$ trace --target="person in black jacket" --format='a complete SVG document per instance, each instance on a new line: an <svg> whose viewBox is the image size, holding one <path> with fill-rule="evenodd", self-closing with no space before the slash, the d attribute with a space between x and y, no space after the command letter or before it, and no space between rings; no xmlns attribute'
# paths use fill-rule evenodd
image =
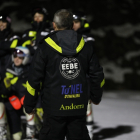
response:
<svg viewBox="0 0 140 140"><path fill-rule="evenodd" d="M90 33L90 29L91 31L89 23L87 20L87 16L85 15L86 14L80 11L74 11L73 14L73 22L74 22L73 26L73 30L82 35L84 39L85 42L94 46L94 42L95 40L91 34ZM89 101L87 109L87 115L86 120L87 126L91 140L93 137L93 130L94 124L93 126L94 122L93 117L93 112L92 105L90 103L90 101ZM87 79L89 84L90 84L89 80L89 76L87 74ZM87 93L90 94L90 92Z"/></svg>
<svg viewBox="0 0 140 140"><path fill-rule="evenodd" d="M11 55L14 48L18 45L19 45L20 41L20 37L19 36L14 34L11 28L11 18L7 15L2 14L1 16L0 14L0 75L1 79L5 78L3 76L5 75L5 71L8 65L12 62L11 59Z"/></svg>
<svg viewBox="0 0 140 140"><path fill-rule="evenodd" d="M92 102L96 105L100 103L103 91L104 79L103 69L100 65L94 51L94 47L84 41L82 35L78 34L72 30L73 22L73 16L71 12L65 9L61 9L55 13L53 21L54 32L48 35L45 39L41 41L37 50L34 56L30 69L28 80L26 84L28 93L25 96L24 105L26 113L31 114L35 113L35 107L37 100L38 96L38 92L42 92L42 104L44 112L44 118L43 125L40 131L40 140L53 139L64 140L65 136L69 139L90 140L90 139L86 125L86 115L88 100L88 96L87 92L88 88L86 77L86 74L88 74L90 78L90 98ZM40 84L42 86L40 89Z"/></svg>
<svg viewBox="0 0 140 140"><path fill-rule="evenodd" d="M0 139L5 140L7 139L6 133L7 134L5 123L6 123L5 116L5 111L3 101L5 97L6 96L2 93L6 93L5 92L9 93L9 90L6 90L4 85L3 84L3 80L6 83L7 87L7 89L10 85L10 83L8 79L4 79L5 77L6 67L7 69L8 65L12 63L12 61L11 56L12 52L19 43L20 39L21 38L14 33L13 32L11 28L11 19L8 15L2 14L0 14Z"/></svg>
<svg viewBox="0 0 140 140"><path fill-rule="evenodd" d="M21 121L20 115L24 115L23 110L23 102L26 92L27 92L26 87L26 83L28 75L30 59L30 53L28 48L26 47L18 46L13 50L12 57L12 63L7 67L5 75L7 76L4 79L3 88L5 87L6 92L1 92L0 94L3 98L3 102L4 103L0 102L0 109L1 107L0 114L2 114L6 109L6 113L9 126L11 135L14 140L21 140L22 136ZM33 137L35 137L35 126L34 115L29 115L25 113L26 115L27 122L26 131L26 139L30 139ZM1 133L2 135L4 131L5 133L5 135L1 137L6 138L6 123L3 116L0 119L0 128L2 127L3 129L0 129L0 135Z"/></svg>
<svg viewBox="0 0 140 140"><path fill-rule="evenodd" d="M39 7L34 7L32 10L32 19L33 21L31 22L32 28L25 31L22 36L21 46L25 46L29 48L32 56L34 55L35 51L37 48L40 40L42 40L45 36L49 34L50 30L49 27L50 29L50 23L48 19L48 14L47 10L43 7L37 6Z"/></svg>
<svg viewBox="0 0 140 140"><path fill-rule="evenodd" d="M30 51L31 56L32 58L37 48L39 43L45 36L49 34L51 25L50 24L48 12L46 9L46 8L39 6L36 7L33 7L32 10L32 23L31 21L32 28L25 31L22 36L21 45L21 46L25 47L24 46L28 47ZM41 121L43 121L42 115L43 117L43 112L40 100L39 98L37 105L37 114Z"/></svg>

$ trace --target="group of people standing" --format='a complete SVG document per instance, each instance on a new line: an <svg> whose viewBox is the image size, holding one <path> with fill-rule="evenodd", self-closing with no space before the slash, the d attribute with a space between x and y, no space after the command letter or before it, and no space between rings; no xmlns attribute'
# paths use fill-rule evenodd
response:
<svg viewBox="0 0 140 140"><path fill-rule="evenodd" d="M40 83L40 89L38 92L37 103L34 99L32 102L36 109L34 115L33 113L29 114L30 107L24 109L24 98L26 98L26 105L28 105L27 97L25 97L26 93L28 97L28 95L30 84L26 81L29 81L28 77L31 72L29 68L32 61L34 61L34 54L37 57L36 51L38 51L38 47L41 41L46 38L50 34L56 33L52 29L52 25L50 21L48 21L48 14L47 10L43 7L35 7L32 11L32 16L33 20L31 24L32 24L32 28L25 31L21 37L13 33L11 27L11 18L6 15L0 15L0 140L7 140L7 128L8 130L7 123L10 131L10 138L14 140L29 139L35 139L36 131L37 127L35 121L37 118L41 123L44 121L43 116L42 101L41 96L42 98L42 92L41 90L44 83ZM94 46L94 38L90 34L90 26L87 20L85 15L81 12L73 12L73 25L72 29L83 36L85 42L86 42L90 45ZM93 116L92 111L91 104L88 104L87 111L86 123L89 133L91 140L93 136ZM26 131L26 138L23 138L22 134L21 119L20 115L25 115L27 120ZM88 83L90 83L90 79L88 75L86 75ZM90 93L90 86L88 89L89 95ZM33 92L29 93L34 96ZM64 107L62 104L61 108L64 109ZM53 43L49 39L47 41ZM104 83L102 80L102 87ZM69 73L73 73L70 70ZM71 61L76 61L75 59ZM38 76L38 74L35 75ZM61 62L64 63L66 62ZM28 85L28 90L27 88Z"/></svg>

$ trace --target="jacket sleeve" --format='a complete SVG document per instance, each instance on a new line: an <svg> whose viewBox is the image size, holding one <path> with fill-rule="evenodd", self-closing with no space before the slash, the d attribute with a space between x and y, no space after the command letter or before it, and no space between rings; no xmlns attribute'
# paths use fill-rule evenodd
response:
<svg viewBox="0 0 140 140"><path fill-rule="evenodd" d="M6 55L8 53L6 51L2 50L0 50L0 58Z"/></svg>
<svg viewBox="0 0 140 140"><path fill-rule="evenodd" d="M21 41L21 45L25 47L26 45L26 47L31 45L32 41L31 43L32 37L29 37L29 30L27 30L23 33Z"/></svg>
<svg viewBox="0 0 140 140"><path fill-rule="evenodd" d="M5 77L3 80L0 80L0 100L6 98L8 98L9 97L11 92L10 91L11 83L10 85L10 80L9 79Z"/></svg>
<svg viewBox="0 0 140 140"><path fill-rule="evenodd" d="M36 32L34 31L27 30L27 32L26 30L22 36L21 45L21 46L25 47L25 46L30 50L30 54L33 55L35 54L36 48L35 44L33 44L33 40L36 40Z"/></svg>
<svg viewBox="0 0 140 140"><path fill-rule="evenodd" d="M0 57L2 57L6 55L8 54L6 53L12 53L13 50L16 46L17 48L18 43L19 45L20 38L18 36L14 36L12 40L8 41L0 41Z"/></svg>
<svg viewBox="0 0 140 140"><path fill-rule="evenodd" d="M20 41L20 37L16 35L14 35L11 40L7 41L1 41L0 44L0 50L10 51L18 46L18 45Z"/></svg>
<svg viewBox="0 0 140 140"><path fill-rule="evenodd" d="M32 111L35 107L37 103L38 98L38 94L40 90L40 88L41 82L42 82L45 75L45 67L46 65L45 58L43 58L43 54L41 48L38 48L36 51L35 55L34 55L32 63L29 70L29 74L27 84L26 82L27 90L28 92L26 93L24 101L24 105L26 113L31 113Z"/></svg>
<svg viewBox="0 0 140 140"><path fill-rule="evenodd" d="M93 53L89 63L89 68L88 73L90 80L90 99L91 99L93 103L98 104L100 103L102 97L103 91L103 86L105 82L104 77L103 69L100 65L98 61L97 56L96 57L95 53Z"/></svg>

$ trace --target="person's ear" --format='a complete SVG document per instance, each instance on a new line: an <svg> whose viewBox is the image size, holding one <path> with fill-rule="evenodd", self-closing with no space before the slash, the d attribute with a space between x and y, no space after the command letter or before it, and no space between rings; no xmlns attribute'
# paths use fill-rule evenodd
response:
<svg viewBox="0 0 140 140"><path fill-rule="evenodd" d="M55 22L52 22L53 26L53 29L56 30L56 26Z"/></svg>
<svg viewBox="0 0 140 140"><path fill-rule="evenodd" d="M73 29L74 23L74 21L73 21L71 29Z"/></svg>

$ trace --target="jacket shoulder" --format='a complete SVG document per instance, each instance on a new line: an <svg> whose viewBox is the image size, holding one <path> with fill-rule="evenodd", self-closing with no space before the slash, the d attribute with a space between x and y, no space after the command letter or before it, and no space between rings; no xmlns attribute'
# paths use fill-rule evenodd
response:
<svg viewBox="0 0 140 140"><path fill-rule="evenodd" d="M46 43L46 39L50 37L51 38L56 41L57 40L56 37L55 33L57 32L52 32L50 33L42 39L39 43L39 47L43 49L44 47L44 49L48 46L49 46L47 42Z"/></svg>
<svg viewBox="0 0 140 140"><path fill-rule="evenodd" d="M28 36L30 32L36 32L34 29L30 28L30 29L25 30L22 35L22 38L24 38ZM32 34L33 33L31 33L31 34Z"/></svg>

